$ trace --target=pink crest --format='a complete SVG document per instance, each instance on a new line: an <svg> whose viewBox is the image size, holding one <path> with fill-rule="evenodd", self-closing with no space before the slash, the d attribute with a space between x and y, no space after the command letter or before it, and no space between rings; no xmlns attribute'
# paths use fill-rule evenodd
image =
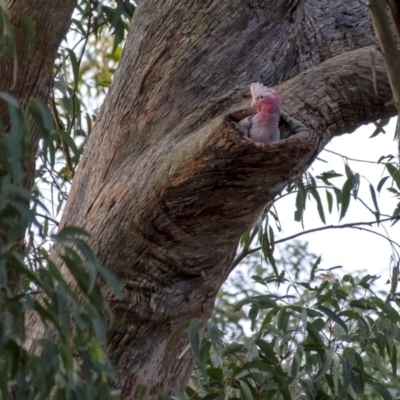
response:
<svg viewBox="0 0 400 400"><path fill-rule="evenodd" d="M279 98L277 92L273 89L266 86L261 83L257 82L251 84L250 88L253 101L254 105L263 100L264 99L272 100L277 104L279 105Z"/></svg>

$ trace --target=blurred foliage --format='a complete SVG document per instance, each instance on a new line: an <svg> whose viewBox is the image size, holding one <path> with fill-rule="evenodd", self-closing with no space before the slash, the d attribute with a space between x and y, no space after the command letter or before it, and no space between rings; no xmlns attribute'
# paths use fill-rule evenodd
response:
<svg viewBox="0 0 400 400"><path fill-rule="evenodd" d="M50 396L55 399L96 398L109 400L112 396L107 380L112 376L112 370L104 349L106 338L106 320L108 313L108 306L95 279L100 273L117 296L119 292L118 284L111 274L100 265L85 241L87 234L79 228L66 227L52 237L52 241L60 245L60 256L73 279L68 282L60 273L57 267L49 258L45 248L37 248L28 261L21 245L21 239L29 227L37 227L39 235L46 233L46 229L37 219L38 210L46 212L46 208L39 196L22 189L20 185L23 174L21 165L27 146L30 130L26 113L10 95L2 93L1 98L8 103L11 127L8 132L0 129L0 325L0 397L6 399L10 394L19 399L44 399ZM42 104L31 104L29 113L41 130L45 144L52 140L51 132L52 120L48 108ZM40 321L45 334L32 344L35 350L32 354L24 344L27 338L25 323L26 316ZM16 292L8 284L8 278L15 273L19 274L20 286ZM26 252L32 250L27 246Z"/></svg>
<svg viewBox="0 0 400 400"><path fill-rule="evenodd" d="M400 399L400 379L398 375L397 361L400 348L400 294L397 289L399 264L393 265L391 277L386 294L383 290L376 292L373 288L373 282L379 277L366 274L357 276L346 274L340 276L337 267L326 270L318 269L321 258L307 252L307 245L298 242L284 246L280 252L282 256L276 258L276 266L279 272L279 276L271 276L270 265L259 263L260 256L250 256L246 264L247 273L252 274L253 284L247 284L241 275L231 279L228 286L220 292L212 320L208 323L205 335L200 339L196 319L191 322L189 329L191 348L196 357L197 365L185 394L172 396L171 399L274 399L278 400L347 399Z"/></svg>
<svg viewBox="0 0 400 400"><path fill-rule="evenodd" d="M69 191L69 186L93 126L97 110L111 81L122 50L122 46L135 6L131 1L78 1L69 32L59 50L54 71L53 93L49 104L33 103L23 110L13 97L6 93L0 93L1 100L8 103L11 126L7 131L0 120L0 398L33 399L107 399L118 398L108 383L113 376L112 367L105 352L107 319L111 313L96 279L100 275L110 292L119 297L119 286L113 275L100 264L86 242L88 234L80 228L67 227L54 234ZM32 193L23 189L21 183L23 177L22 164L29 141L31 124L37 124L41 137L35 184ZM9 20L5 2L0 1L0 62L13 59L14 79L18 79L18 64L15 50L14 29ZM69 274L68 282L49 258L49 250L53 243ZM26 318L39 321L44 334L36 341L29 337L25 325ZM34 43L35 26L27 15L21 15L20 20L26 31L30 42ZM17 274L19 281L18 289L14 290L12 279ZM86 106L88 96L95 98L97 102ZM21 239L25 236L25 244L21 246Z"/></svg>

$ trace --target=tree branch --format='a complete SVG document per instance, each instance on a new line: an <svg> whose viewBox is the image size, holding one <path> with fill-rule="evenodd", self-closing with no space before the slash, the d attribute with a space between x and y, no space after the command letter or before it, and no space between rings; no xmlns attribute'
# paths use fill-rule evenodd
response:
<svg viewBox="0 0 400 400"><path fill-rule="evenodd" d="M364 226L369 226L390 221L394 221L392 217L378 221L360 222L350 223L338 225L334 225L324 226L312 229L306 230L300 232L284 238L280 239L274 241L273 245L280 244L307 234L328 230L335 229L344 229L348 228L364 230L370 233L374 234L383 238L389 242L393 246L391 247L397 246L400 250L400 244L394 241L388 237L383 235L378 232L369 230L361 227ZM236 266L248 256L261 250L261 245L252 249L248 248L244 251L241 251L234 261L232 266L232 270Z"/></svg>
<svg viewBox="0 0 400 400"><path fill-rule="evenodd" d="M397 47L395 38L391 29L391 25L385 2L377 0L369 0L369 4L371 12L372 20L379 44L380 49L384 57L386 67L393 95L394 104L400 116L400 51Z"/></svg>
<svg viewBox="0 0 400 400"><path fill-rule="evenodd" d="M391 11L393 18L395 22L395 26L397 33L398 40L400 41L400 1L398 0L387 0L387 2Z"/></svg>
<svg viewBox="0 0 400 400"><path fill-rule="evenodd" d="M386 7L386 3L378 0L370 0L369 4L371 12L373 24L380 48L384 57L386 67L393 95L393 99L399 118L400 114L400 51L397 46L396 40L391 29L390 19ZM397 32L400 31L399 21L400 16L399 12L400 8L399 4L392 0L389 3L394 19L395 19ZM399 158L400 160L400 137L398 139Z"/></svg>
<svg viewBox="0 0 400 400"><path fill-rule="evenodd" d="M303 231L293 235L275 241L274 243L277 244L285 242L296 238L306 234L327 230L332 229L336 229L353 228L358 229L362 226L370 226L390 221L394 221L392 217L378 221L360 222L343 224L339 225L335 225L325 226L308 230ZM399 247L400 249L400 244L391 240L387 237L378 233L379 232L373 232L389 241L390 243Z"/></svg>

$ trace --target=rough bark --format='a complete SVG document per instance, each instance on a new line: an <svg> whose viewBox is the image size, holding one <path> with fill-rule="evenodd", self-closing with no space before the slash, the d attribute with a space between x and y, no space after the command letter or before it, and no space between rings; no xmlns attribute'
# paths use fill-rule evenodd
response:
<svg viewBox="0 0 400 400"><path fill-rule="evenodd" d="M10 21L14 28L16 51L17 74L14 82L14 57L12 56L6 62L0 63L0 90L12 94L24 108L31 102L36 100L47 102L53 80L54 66L56 55L61 42L65 36L70 23L72 13L76 4L76 0L39 0L35 1L21 0L5 0L5 4L8 10ZM21 184L24 188L30 190L34 181L36 158L40 136L34 123L31 119L31 132L30 142L24 158L23 167L25 174ZM21 14L25 14L31 18L35 26L35 40L32 48L26 32L20 19ZM0 99L0 117L7 131L9 122L8 105L4 100ZM18 277L14 271L8 271L8 288L14 291L18 290Z"/></svg>
<svg viewBox="0 0 400 400"><path fill-rule="evenodd" d="M388 0L387 2L391 11L395 23L395 27L397 34L398 40L400 40L400 0Z"/></svg>
<svg viewBox="0 0 400 400"><path fill-rule="evenodd" d="M399 74L400 66L400 51L397 47L396 38L395 34L391 28L392 22L389 12L386 7L386 4L375 0L369 0L369 6L371 11L372 21L375 30L380 51L382 52L384 58L393 96L393 101L400 115L400 78Z"/></svg>
<svg viewBox="0 0 400 400"><path fill-rule="evenodd" d="M91 232L90 244L100 260L116 274L122 285L124 296L123 300L109 299L115 317L109 337L109 352L117 368L115 384L122 392L122 399L136 399L143 385L148 387L147 399L161 391L184 386L191 372L194 360L190 352L177 359L187 342L185 335L169 342L170 333L182 322L198 317L204 322L209 318L217 292L228 274L241 233L249 227L267 202L272 201L288 182L304 172L333 136L352 131L361 124L392 115L395 109L386 103L392 98L381 55L371 46L374 41L367 8L360 3L280 0L275 2L258 0L220 1L143 0L135 15L121 61L76 175L61 224L77 225ZM279 91L283 108L309 127L309 138L293 136L267 146L259 146L241 139L229 122L254 112L248 106L248 85L253 80L261 80ZM33 323L32 332L40 329Z"/></svg>
<svg viewBox="0 0 400 400"><path fill-rule="evenodd" d="M35 100L47 102L53 80L55 58L61 42L65 36L70 23L71 17L77 1L73 0L40 0L36 1L20 0L5 0L6 7L8 8L10 20L15 29L15 36L17 56L17 79L14 83L13 74L14 62L12 57L6 63L0 63L0 90L12 94L24 106ZM25 176L23 186L29 190L32 186L34 177L36 156L39 139L37 129L33 127L29 150L25 158L24 166ZM20 14L27 14L34 23L36 32L34 46L31 50L27 35L20 20ZM0 117L7 127L8 117L8 105L0 99Z"/></svg>

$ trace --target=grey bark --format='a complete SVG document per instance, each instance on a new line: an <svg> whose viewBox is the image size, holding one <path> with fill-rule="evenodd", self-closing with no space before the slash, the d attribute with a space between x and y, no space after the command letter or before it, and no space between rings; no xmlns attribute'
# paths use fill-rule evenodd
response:
<svg viewBox="0 0 400 400"><path fill-rule="evenodd" d="M10 57L6 62L0 63L0 91L8 92L16 98L25 109L33 101L47 102L53 80L55 58L61 42L65 36L69 26L72 14L76 4L76 0L39 0L35 1L21 0L5 0L5 4L8 10L10 21L14 27L17 61L17 78L14 83L14 56ZM21 183L23 188L31 190L34 180L36 159L40 137L38 130L31 118L31 134L29 147L24 158L23 167L25 175ZM35 40L32 49L20 18L21 14L25 14L31 18L35 26ZM8 104L0 98L0 117L7 131L9 126ZM17 291L19 279L14 270L9 270L8 275L8 285L11 290Z"/></svg>
<svg viewBox="0 0 400 400"><path fill-rule="evenodd" d="M116 366L115 386L121 390L122 399L136 399L142 387L147 386L147 398L153 398L158 392L185 386L194 364L193 356L188 351L182 359L177 357L188 342L185 334L169 342L170 333L182 322L198 317L204 323L210 317L217 292L230 270L240 236L253 222L266 203L270 202L292 179L304 172L333 136L353 131L361 124L393 115L394 107L388 104L391 94L382 59L373 46L374 39L367 8L358 2L298 1L282 0L273 2L260 0L220 1L143 0L135 15L121 61L74 180L61 225L77 225L92 233L90 243L101 262L111 269L120 280L124 295L122 300L110 298L114 319L109 335L109 353ZM242 139L231 123L254 112L249 106L248 87L253 80L261 80L279 91L284 110L306 125L311 132L308 138L291 137L267 146L258 146ZM40 331L38 324L32 321L31 332Z"/></svg>
<svg viewBox="0 0 400 400"><path fill-rule="evenodd" d="M11 93L24 106L35 100L47 102L50 91L53 82L54 66L57 51L68 30L72 14L76 4L77 0L39 0L35 1L21 0L5 0L11 22L15 29L15 36L17 56L17 79L14 86L13 73L13 58L4 63L0 63L0 91ZM30 189L33 183L35 168L35 162L39 139L37 129L33 128L30 146L25 162L24 167L26 175L23 183L25 188ZM30 50L27 35L20 20L20 14L26 14L31 18L35 26L35 37L34 48ZM0 99L0 117L7 126L8 120L8 107L4 101Z"/></svg>

